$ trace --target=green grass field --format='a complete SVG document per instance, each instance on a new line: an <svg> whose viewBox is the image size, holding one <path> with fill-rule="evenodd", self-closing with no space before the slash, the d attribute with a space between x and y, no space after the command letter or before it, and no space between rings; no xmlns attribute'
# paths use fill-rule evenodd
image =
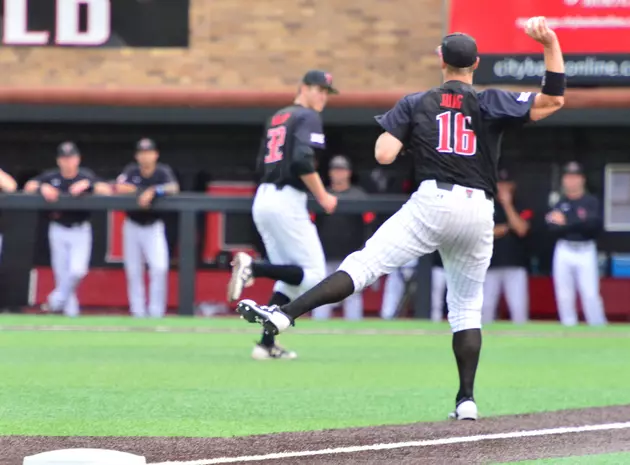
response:
<svg viewBox="0 0 630 465"><path fill-rule="evenodd" d="M630 454L626 453L614 453L612 454L591 455L576 457L570 457L550 459L546 459L516 462L523 465L617 465L630 463Z"/></svg>
<svg viewBox="0 0 630 465"><path fill-rule="evenodd" d="M447 326L413 321L347 323L342 321L320 322L300 321L294 332L282 336L281 343L299 352L299 360L255 362L249 358L257 327L236 319L167 319L159 321L133 320L129 318L84 317L72 320L46 316L0 316L0 385L0 435L225 436L443 420L453 406L457 380ZM596 330L584 327L564 331L556 324L532 324L514 329L510 324L496 324L487 328L477 386L477 400L483 416L630 403L630 325ZM23 325L114 326L124 328L161 326L165 331L64 331L6 330L10 327ZM427 335L377 334L385 330L424 330L441 332ZM298 334L300 330L335 330L341 334Z"/></svg>

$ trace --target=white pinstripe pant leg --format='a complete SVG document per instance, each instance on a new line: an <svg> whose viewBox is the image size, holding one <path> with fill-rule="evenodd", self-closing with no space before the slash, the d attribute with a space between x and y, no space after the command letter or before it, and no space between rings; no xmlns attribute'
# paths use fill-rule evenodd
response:
<svg viewBox="0 0 630 465"><path fill-rule="evenodd" d="M361 291L381 276L390 273L414 259L435 251L439 244L439 237L440 225L445 223L448 212L433 203L433 196L417 191L402 208L382 225L367 242L363 249L352 254L343 261L338 269L349 274L353 281L355 292Z"/></svg>
<svg viewBox="0 0 630 465"><path fill-rule="evenodd" d="M458 198L459 207L452 209L458 213L446 230L440 250L443 260L447 282L447 304L449 309L448 318L453 332L481 328L483 297L483 286L493 249L493 215L494 209L493 202L485 198L485 193L471 198Z"/></svg>
<svg viewBox="0 0 630 465"><path fill-rule="evenodd" d="M298 297L326 277L325 256L315 225L311 222L306 205L306 194L288 186L278 190L274 185L263 184L258 188L254 201L252 213L255 224L263 240L269 260L272 264L285 265L297 265L303 269L304 276L302 282L298 285L290 285L281 281L277 281L274 286L274 292L280 292L292 300Z"/></svg>

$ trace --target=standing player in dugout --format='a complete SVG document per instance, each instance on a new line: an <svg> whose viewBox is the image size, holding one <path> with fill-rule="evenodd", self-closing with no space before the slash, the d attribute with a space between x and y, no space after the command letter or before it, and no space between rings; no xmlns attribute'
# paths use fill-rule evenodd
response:
<svg viewBox="0 0 630 465"><path fill-rule="evenodd" d="M479 62L476 41L466 34L457 33L444 36L440 50L444 80L442 86L403 97L392 110L376 118L385 132L379 136L375 146L375 159L382 164L392 164L404 147L407 154L413 157L420 186L405 205L379 228L363 249L348 256L334 273L290 303L282 306L262 306L251 300L241 301L236 309L247 321L260 323L270 332L279 333L294 325L297 318L322 305L340 301L415 258L438 250L443 260L447 282L448 319L453 333L452 345L458 369L459 388L455 397L455 410L449 417L460 420L477 420L478 414L473 389L481 347L481 314L484 278L492 255L494 215L500 140L505 129L548 117L563 106L565 85L564 62L559 41L542 16L528 20L526 33L543 45L546 71L541 93L515 92L493 89L476 92L472 85L474 72Z"/></svg>
<svg viewBox="0 0 630 465"><path fill-rule="evenodd" d="M316 169L316 150L325 149L325 138L320 114L327 102L328 95L339 93L333 86L331 74L318 70L311 70L304 75L293 105L281 109L270 118L265 128L258 157L258 170L262 175L261 182L255 194L252 213L255 224L264 244L269 262L254 262L251 256L241 252L235 255L231 279L228 285L228 301L239 300L244 287L250 286L255 278L262 277L276 280L269 305L284 305L315 285L326 276L325 257L320 239L307 209L307 192L311 193L327 213L332 213L337 205L337 198L326 190ZM296 359L296 353L283 348L276 343L274 333L263 329L262 340L253 348L252 357L259 360L270 359Z"/></svg>

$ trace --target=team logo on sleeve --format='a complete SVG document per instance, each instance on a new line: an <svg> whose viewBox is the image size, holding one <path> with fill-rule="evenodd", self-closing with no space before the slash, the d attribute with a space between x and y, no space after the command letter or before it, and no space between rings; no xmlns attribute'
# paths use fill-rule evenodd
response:
<svg viewBox="0 0 630 465"><path fill-rule="evenodd" d="M320 133L311 133L310 138L311 143L324 144L325 144L325 135Z"/></svg>
<svg viewBox="0 0 630 465"><path fill-rule="evenodd" d="M521 102L526 103L528 102L532 94L532 92L521 92L518 98L517 97L517 102Z"/></svg>

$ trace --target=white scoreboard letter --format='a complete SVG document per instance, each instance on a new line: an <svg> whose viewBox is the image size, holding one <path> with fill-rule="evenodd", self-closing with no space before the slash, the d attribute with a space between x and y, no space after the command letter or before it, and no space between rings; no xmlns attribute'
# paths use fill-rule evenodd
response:
<svg viewBox="0 0 630 465"><path fill-rule="evenodd" d="M110 38L111 32L111 7L110 0L57 0L56 44L61 45L74 45L95 46L103 44ZM79 17L80 5L86 5L87 9L87 26L85 31L80 31Z"/></svg>
<svg viewBox="0 0 630 465"><path fill-rule="evenodd" d="M3 43L6 45L47 45L49 38L49 32L43 31L29 31L27 22L28 0L4 0L4 26Z"/></svg>

